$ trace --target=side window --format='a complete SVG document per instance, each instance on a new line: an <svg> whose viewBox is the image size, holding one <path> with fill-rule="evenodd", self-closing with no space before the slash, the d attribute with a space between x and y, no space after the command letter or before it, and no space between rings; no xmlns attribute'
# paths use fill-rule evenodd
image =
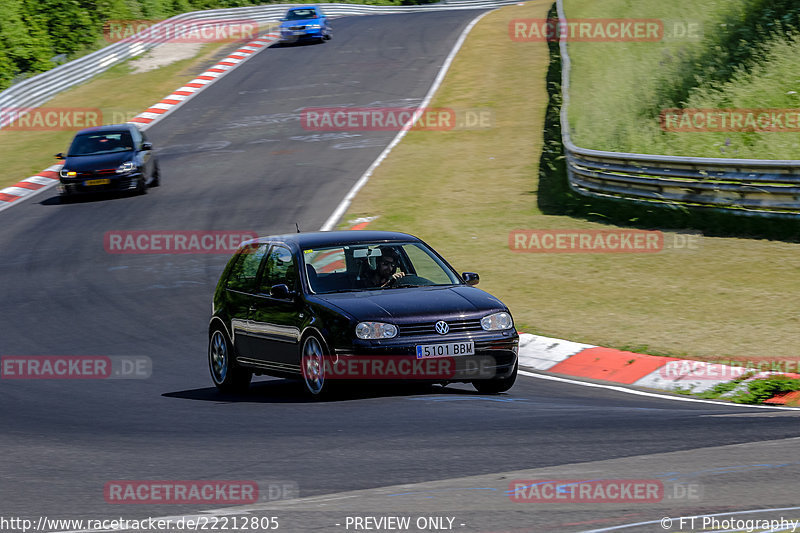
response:
<svg viewBox="0 0 800 533"><path fill-rule="evenodd" d="M280 284L286 284L290 290L297 290L298 286L298 279L296 263L290 250L283 246L274 246L270 252L267 258L262 277L261 292L265 293L269 293L271 287Z"/></svg>
<svg viewBox="0 0 800 533"><path fill-rule="evenodd" d="M136 150L141 150L141 145L144 140L144 134L137 129L139 128L133 128L133 138L134 146Z"/></svg>
<svg viewBox="0 0 800 533"><path fill-rule="evenodd" d="M255 292L256 288L256 280L260 264L266 252L267 248L267 244L254 244L246 247L240 251L236 261L230 272L226 286L230 289L245 292Z"/></svg>

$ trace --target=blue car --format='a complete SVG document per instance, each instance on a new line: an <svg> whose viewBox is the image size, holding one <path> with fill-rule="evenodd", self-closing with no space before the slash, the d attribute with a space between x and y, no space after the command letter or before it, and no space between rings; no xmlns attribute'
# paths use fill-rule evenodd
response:
<svg viewBox="0 0 800 533"><path fill-rule="evenodd" d="M318 6L311 6L307 7L296 7L288 10L280 25L280 43L293 43L310 40L321 42L331 39L332 34L327 17Z"/></svg>

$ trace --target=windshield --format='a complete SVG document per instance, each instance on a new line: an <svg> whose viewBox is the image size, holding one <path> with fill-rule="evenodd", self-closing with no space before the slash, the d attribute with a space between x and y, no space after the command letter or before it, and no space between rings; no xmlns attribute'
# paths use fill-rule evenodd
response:
<svg viewBox="0 0 800 533"><path fill-rule="evenodd" d="M69 156L81 156L102 154L127 151L133 150L133 143L130 132L109 132L85 134L77 136L73 141L68 153Z"/></svg>
<svg viewBox="0 0 800 533"><path fill-rule="evenodd" d="M314 293L326 293L422 286L447 285L460 284L460 280L446 264L427 247L420 243L393 243L389 244L370 243L323 248L305 249L304 256L309 284Z"/></svg>
<svg viewBox="0 0 800 533"><path fill-rule="evenodd" d="M288 11L286 18L288 20L296 20L313 19L317 18L316 12L312 9L300 9L296 10Z"/></svg>

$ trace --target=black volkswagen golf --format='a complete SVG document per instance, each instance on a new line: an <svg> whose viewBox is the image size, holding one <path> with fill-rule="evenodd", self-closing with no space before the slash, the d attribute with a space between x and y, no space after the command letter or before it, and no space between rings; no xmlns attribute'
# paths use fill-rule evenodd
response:
<svg viewBox="0 0 800 533"><path fill-rule="evenodd" d="M152 152L152 145L147 140L144 133L132 124L117 124L85 129L76 134L65 157L63 153L56 154L57 158L65 160L60 173L59 191L61 200L66 201L78 194L116 191L131 191L143 194L148 186L159 186L160 178L158 163Z"/></svg>
<svg viewBox="0 0 800 533"><path fill-rule="evenodd" d="M471 382L479 392L496 393L510 389L516 380L519 337L508 308L498 299L475 287L480 277L474 273L458 274L443 258L419 238L403 233L376 231L338 231L271 236L243 242L225 268L214 294L209 331L208 363L214 384L222 391L244 391L248 386L253 374L300 379L309 393L318 397L332 380L408 380L440 383Z"/></svg>

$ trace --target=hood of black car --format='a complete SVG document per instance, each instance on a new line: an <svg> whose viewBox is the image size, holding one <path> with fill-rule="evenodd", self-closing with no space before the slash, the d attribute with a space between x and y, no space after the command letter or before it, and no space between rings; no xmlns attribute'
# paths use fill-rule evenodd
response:
<svg viewBox="0 0 800 533"><path fill-rule="evenodd" d="M115 169L125 162L133 159L133 151L124 151L104 154L81 156L68 156L64 164L64 168L71 171L84 172L94 171L104 169Z"/></svg>
<svg viewBox="0 0 800 533"><path fill-rule="evenodd" d="M506 310L505 305L497 298L477 288L468 286L456 286L452 287L423 287L388 289L371 291L325 294L315 296L329 305L340 309L359 321L390 321L399 325L405 322L419 322L459 317L468 318L478 318L495 311Z"/></svg>

